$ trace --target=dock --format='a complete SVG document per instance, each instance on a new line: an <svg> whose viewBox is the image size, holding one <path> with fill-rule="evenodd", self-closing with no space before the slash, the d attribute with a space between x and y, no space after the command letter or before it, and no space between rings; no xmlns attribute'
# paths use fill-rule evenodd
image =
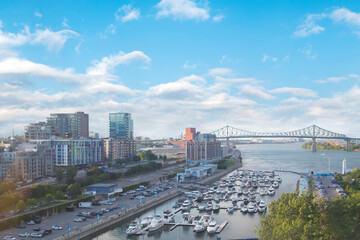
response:
<svg viewBox="0 0 360 240"><path fill-rule="evenodd" d="M225 228L228 223L228 221L223 222L221 225L219 225L215 233L217 234L221 233L221 231Z"/></svg>
<svg viewBox="0 0 360 240"><path fill-rule="evenodd" d="M181 211L181 208L179 208L175 210L174 213L175 214L176 214Z"/></svg>
<svg viewBox="0 0 360 240"><path fill-rule="evenodd" d="M192 227L196 226L194 224L186 223L164 223L164 225L172 225L171 229L170 227L170 231L171 231L178 227L179 226L194 226Z"/></svg>

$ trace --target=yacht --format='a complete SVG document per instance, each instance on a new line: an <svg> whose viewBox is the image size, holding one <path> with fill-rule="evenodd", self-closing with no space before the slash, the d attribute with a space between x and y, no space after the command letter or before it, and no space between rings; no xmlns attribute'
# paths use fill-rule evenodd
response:
<svg viewBox="0 0 360 240"><path fill-rule="evenodd" d="M147 227L151 222L153 218L153 217L154 216L150 215L146 217L141 221L140 225L141 223L141 227Z"/></svg>
<svg viewBox="0 0 360 240"><path fill-rule="evenodd" d="M260 190L260 194L259 192L260 196L262 196L266 195L266 193L265 189L261 188Z"/></svg>
<svg viewBox="0 0 360 240"><path fill-rule="evenodd" d="M207 227L206 227L202 221L199 221L195 226L193 231L197 233L203 232Z"/></svg>
<svg viewBox="0 0 360 240"><path fill-rule="evenodd" d="M212 211L213 210L213 206L212 203L208 202L205 208L205 211Z"/></svg>
<svg viewBox="0 0 360 240"><path fill-rule="evenodd" d="M191 207L191 204L189 200L185 200L181 207L181 210L184 211L189 211Z"/></svg>
<svg viewBox="0 0 360 240"><path fill-rule="evenodd" d="M275 188L278 188L279 187L279 183L276 181L274 181L272 185L274 189Z"/></svg>
<svg viewBox="0 0 360 240"><path fill-rule="evenodd" d="M131 222L127 230L126 229L126 234L128 235L132 235L139 231L140 229L141 231L141 229L140 225L136 222Z"/></svg>
<svg viewBox="0 0 360 240"><path fill-rule="evenodd" d="M268 190L268 195L273 196L275 193L273 186L272 188L271 186Z"/></svg>
<svg viewBox="0 0 360 240"><path fill-rule="evenodd" d="M200 211L204 211L206 206L206 203L204 202L202 203L198 206L198 210Z"/></svg>
<svg viewBox="0 0 360 240"><path fill-rule="evenodd" d="M202 216L200 215L195 215L197 216L193 217L191 222L195 225L202 219Z"/></svg>
<svg viewBox="0 0 360 240"><path fill-rule="evenodd" d="M150 232L155 231L163 227L164 223L163 220L160 215L155 215L151 222L149 226L149 230Z"/></svg>
<svg viewBox="0 0 360 240"><path fill-rule="evenodd" d="M216 203L220 203L220 197L216 197L215 201Z"/></svg>
<svg viewBox="0 0 360 240"><path fill-rule="evenodd" d="M249 198L246 196L243 197L243 202L244 204L248 204L249 202Z"/></svg>
<svg viewBox="0 0 360 240"><path fill-rule="evenodd" d="M215 213L220 211L220 205L218 204L217 203L213 209L214 214Z"/></svg>
<svg viewBox="0 0 360 240"><path fill-rule="evenodd" d="M236 204L238 200L237 198L233 197L231 200L233 204L235 203Z"/></svg>
<svg viewBox="0 0 360 240"><path fill-rule="evenodd" d="M246 213L248 210L246 206L244 205L245 206L241 207L241 211L242 213Z"/></svg>
<svg viewBox="0 0 360 240"><path fill-rule="evenodd" d="M234 207L233 206L229 206L227 209L228 214L229 213L233 213L234 211Z"/></svg>
<svg viewBox="0 0 360 240"><path fill-rule="evenodd" d="M242 191L240 190L238 190L237 195L240 196L242 195Z"/></svg>
<svg viewBox="0 0 360 240"><path fill-rule="evenodd" d="M176 221L174 219L175 215L175 214L169 210L164 210L163 215L163 221L166 223L172 223Z"/></svg>
<svg viewBox="0 0 360 240"><path fill-rule="evenodd" d="M250 213L254 213L256 210L253 204L250 204L248 207L248 212Z"/></svg>
<svg viewBox="0 0 360 240"><path fill-rule="evenodd" d="M193 218L188 212L184 212L186 213L183 213L183 219L180 221L183 223L191 223L193 222Z"/></svg>
<svg viewBox="0 0 360 240"><path fill-rule="evenodd" d="M263 202L265 201L260 201L259 205L258 206L258 211L261 213L266 211L267 207L265 203Z"/></svg>
<svg viewBox="0 0 360 240"><path fill-rule="evenodd" d="M276 180L279 184L280 183L282 182L282 178L281 177L277 177Z"/></svg>
<svg viewBox="0 0 360 240"><path fill-rule="evenodd" d="M212 219L212 217L211 216L206 214L207 215L203 215L202 220L201 220L205 226L206 227L207 227L209 223Z"/></svg>
<svg viewBox="0 0 360 240"><path fill-rule="evenodd" d="M249 193L247 189L246 188L243 192L243 195L248 195Z"/></svg>
<svg viewBox="0 0 360 240"><path fill-rule="evenodd" d="M207 232L210 234L215 233L218 227L215 220L213 219L209 224L207 228Z"/></svg>

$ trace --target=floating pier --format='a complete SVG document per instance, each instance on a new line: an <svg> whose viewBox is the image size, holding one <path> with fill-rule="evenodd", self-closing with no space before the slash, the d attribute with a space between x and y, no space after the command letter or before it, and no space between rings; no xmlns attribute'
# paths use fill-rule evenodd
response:
<svg viewBox="0 0 360 240"><path fill-rule="evenodd" d="M228 221L223 222L221 225L219 225L215 233L217 234L221 233L221 231L225 228L228 223Z"/></svg>

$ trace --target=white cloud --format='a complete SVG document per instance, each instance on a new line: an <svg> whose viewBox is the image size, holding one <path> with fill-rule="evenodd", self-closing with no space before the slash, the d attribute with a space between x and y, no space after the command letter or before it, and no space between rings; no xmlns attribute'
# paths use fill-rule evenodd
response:
<svg viewBox="0 0 360 240"><path fill-rule="evenodd" d="M40 12L36 11L35 13L34 11L34 16L41 18L42 18L42 14Z"/></svg>
<svg viewBox="0 0 360 240"><path fill-rule="evenodd" d="M215 79L215 81L219 82L228 83L255 83L258 81L254 78L225 78L220 76L216 76Z"/></svg>
<svg viewBox="0 0 360 240"><path fill-rule="evenodd" d="M360 26L360 13L357 13L353 12L346 8L335 9L330 15L330 18L335 21L338 22L344 22L354 26Z"/></svg>
<svg viewBox="0 0 360 240"><path fill-rule="evenodd" d="M329 77L325 80L317 80L314 82L319 83L325 83L332 82L334 83L342 81L347 79L347 77Z"/></svg>
<svg viewBox="0 0 360 240"><path fill-rule="evenodd" d="M303 48L299 48L297 51L297 52L302 54L305 55L306 58L309 59L313 60L317 58L317 54L315 53L313 53L312 46L310 43L308 46L307 44L307 46Z"/></svg>
<svg viewBox="0 0 360 240"><path fill-rule="evenodd" d="M115 12L115 16L116 20L120 20L123 22L125 22L139 19L140 17L140 9L133 8L131 3L127 5L124 5Z"/></svg>
<svg viewBox="0 0 360 240"><path fill-rule="evenodd" d="M263 56L262 61L265 62L269 60L275 62L279 61L278 60L276 57L272 57L268 55L265 53L263 53Z"/></svg>
<svg viewBox="0 0 360 240"><path fill-rule="evenodd" d="M194 19L199 20L208 20L210 16L209 13L209 9L208 11L207 6L203 7L199 7L194 1L190 0L161 0L156 6L159 10L156 16L158 18L168 17L171 16L175 20L179 19L180 20Z"/></svg>
<svg viewBox="0 0 360 240"><path fill-rule="evenodd" d="M325 28L321 26L317 25L317 21L321 20L327 17L327 14L321 13L323 14L311 14L307 16L305 21L302 25L298 27L298 30L293 33L295 37L306 37L310 35L317 34L318 34L326 29Z"/></svg>
<svg viewBox="0 0 360 240"><path fill-rule="evenodd" d="M224 15L220 14L215 16L214 15L213 20L215 22L220 22L224 17Z"/></svg>
<svg viewBox="0 0 360 240"><path fill-rule="evenodd" d="M360 75L356 74L349 74L348 77L353 78L359 78L360 76Z"/></svg>
<svg viewBox="0 0 360 240"><path fill-rule="evenodd" d="M268 91L271 93L277 94L281 94L285 93L290 94L294 96L299 96L304 97L315 98L317 97L317 93L312 90L303 88L296 88L286 87L283 87L275 89Z"/></svg>
<svg viewBox="0 0 360 240"><path fill-rule="evenodd" d="M113 71L116 66L120 64L128 64L135 61L140 61L146 63L148 63L152 60L146 55L140 51L134 51L129 53L125 53L120 51L118 54L114 55L110 55L109 57L105 57L100 61L95 61L93 62L93 66L87 69L87 73L91 75L106 75Z"/></svg>
<svg viewBox="0 0 360 240"><path fill-rule="evenodd" d="M107 82L101 82L101 81L91 85L86 85L82 88L87 92L88 92L92 94L103 93L107 94L110 93L116 93L123 94L134 95L135 93L134 91L127 87L121 84L115 84Z"/></svg>
<svg viewBox="0 0 360 240"><path fill-rule="evenodd" d="M194 63L195 64L190 64L188 60L187 60L183 66L183 68L188 69L194 69L198 66Z"/></svg>
<svg viewBox="0 0 360 240"><path fill-rule="evenodd" d="M64 18L62 24L63 27L70 28L69 23L68 25L69 22L67 18Z"/></svg>
<svg viewBox="0 0 360 240"><path fill-rule="evenodd" d="M22 30L18 33L3 32L2 29L2 22L0 22L0 49L4 48L8 48L16 46L20 46L25 44L30 40L31 36L29 29L26 25L23 30Z"/></svg>
<svg viewBox="0 0 360 240"><path fill-rule="evenodd" d="M71 38L77 38L81 35L73 31L69 30L61 30L57 32L50 31L49 29L44 29L46 30L38 30L33 34L34 36L33 40L30 42L33 44L40 44L46 46L48 51L58 51L63 48L64 45L67 40Z"/></svg>
<svg viewBox="0 0 360 240"><path fill-rule="evenodd" d="M241 88L241 94L249 97L260 98L258 99L269 100L274 99L274 96L271 95L265 92L266 91L263 87L257 86L246 85Z"/></svg>
<svg viewBox="0 0 360 240"><path fill-rule="evenodd" d="M228 68L213 68L208 71L208 75L213 76L217 76L230 75L232 72L232 70Z"/></svg>

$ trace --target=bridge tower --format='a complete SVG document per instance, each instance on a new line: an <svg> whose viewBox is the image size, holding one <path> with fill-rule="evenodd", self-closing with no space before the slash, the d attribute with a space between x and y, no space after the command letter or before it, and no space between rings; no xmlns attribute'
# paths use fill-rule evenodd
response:
<svg viewBox="0 0 360 240"><path fill-rule="evenodd" d="M347 151L350 151L351 149L351 144L350 139L346 139L346 145Z"/></svg>
<svg viewBox="0 0 360 240"><path fill-rule="evenodd" d="M312 138L312 151L315 152L316 152L317 148L316 147L316 138Z"/></svg>

